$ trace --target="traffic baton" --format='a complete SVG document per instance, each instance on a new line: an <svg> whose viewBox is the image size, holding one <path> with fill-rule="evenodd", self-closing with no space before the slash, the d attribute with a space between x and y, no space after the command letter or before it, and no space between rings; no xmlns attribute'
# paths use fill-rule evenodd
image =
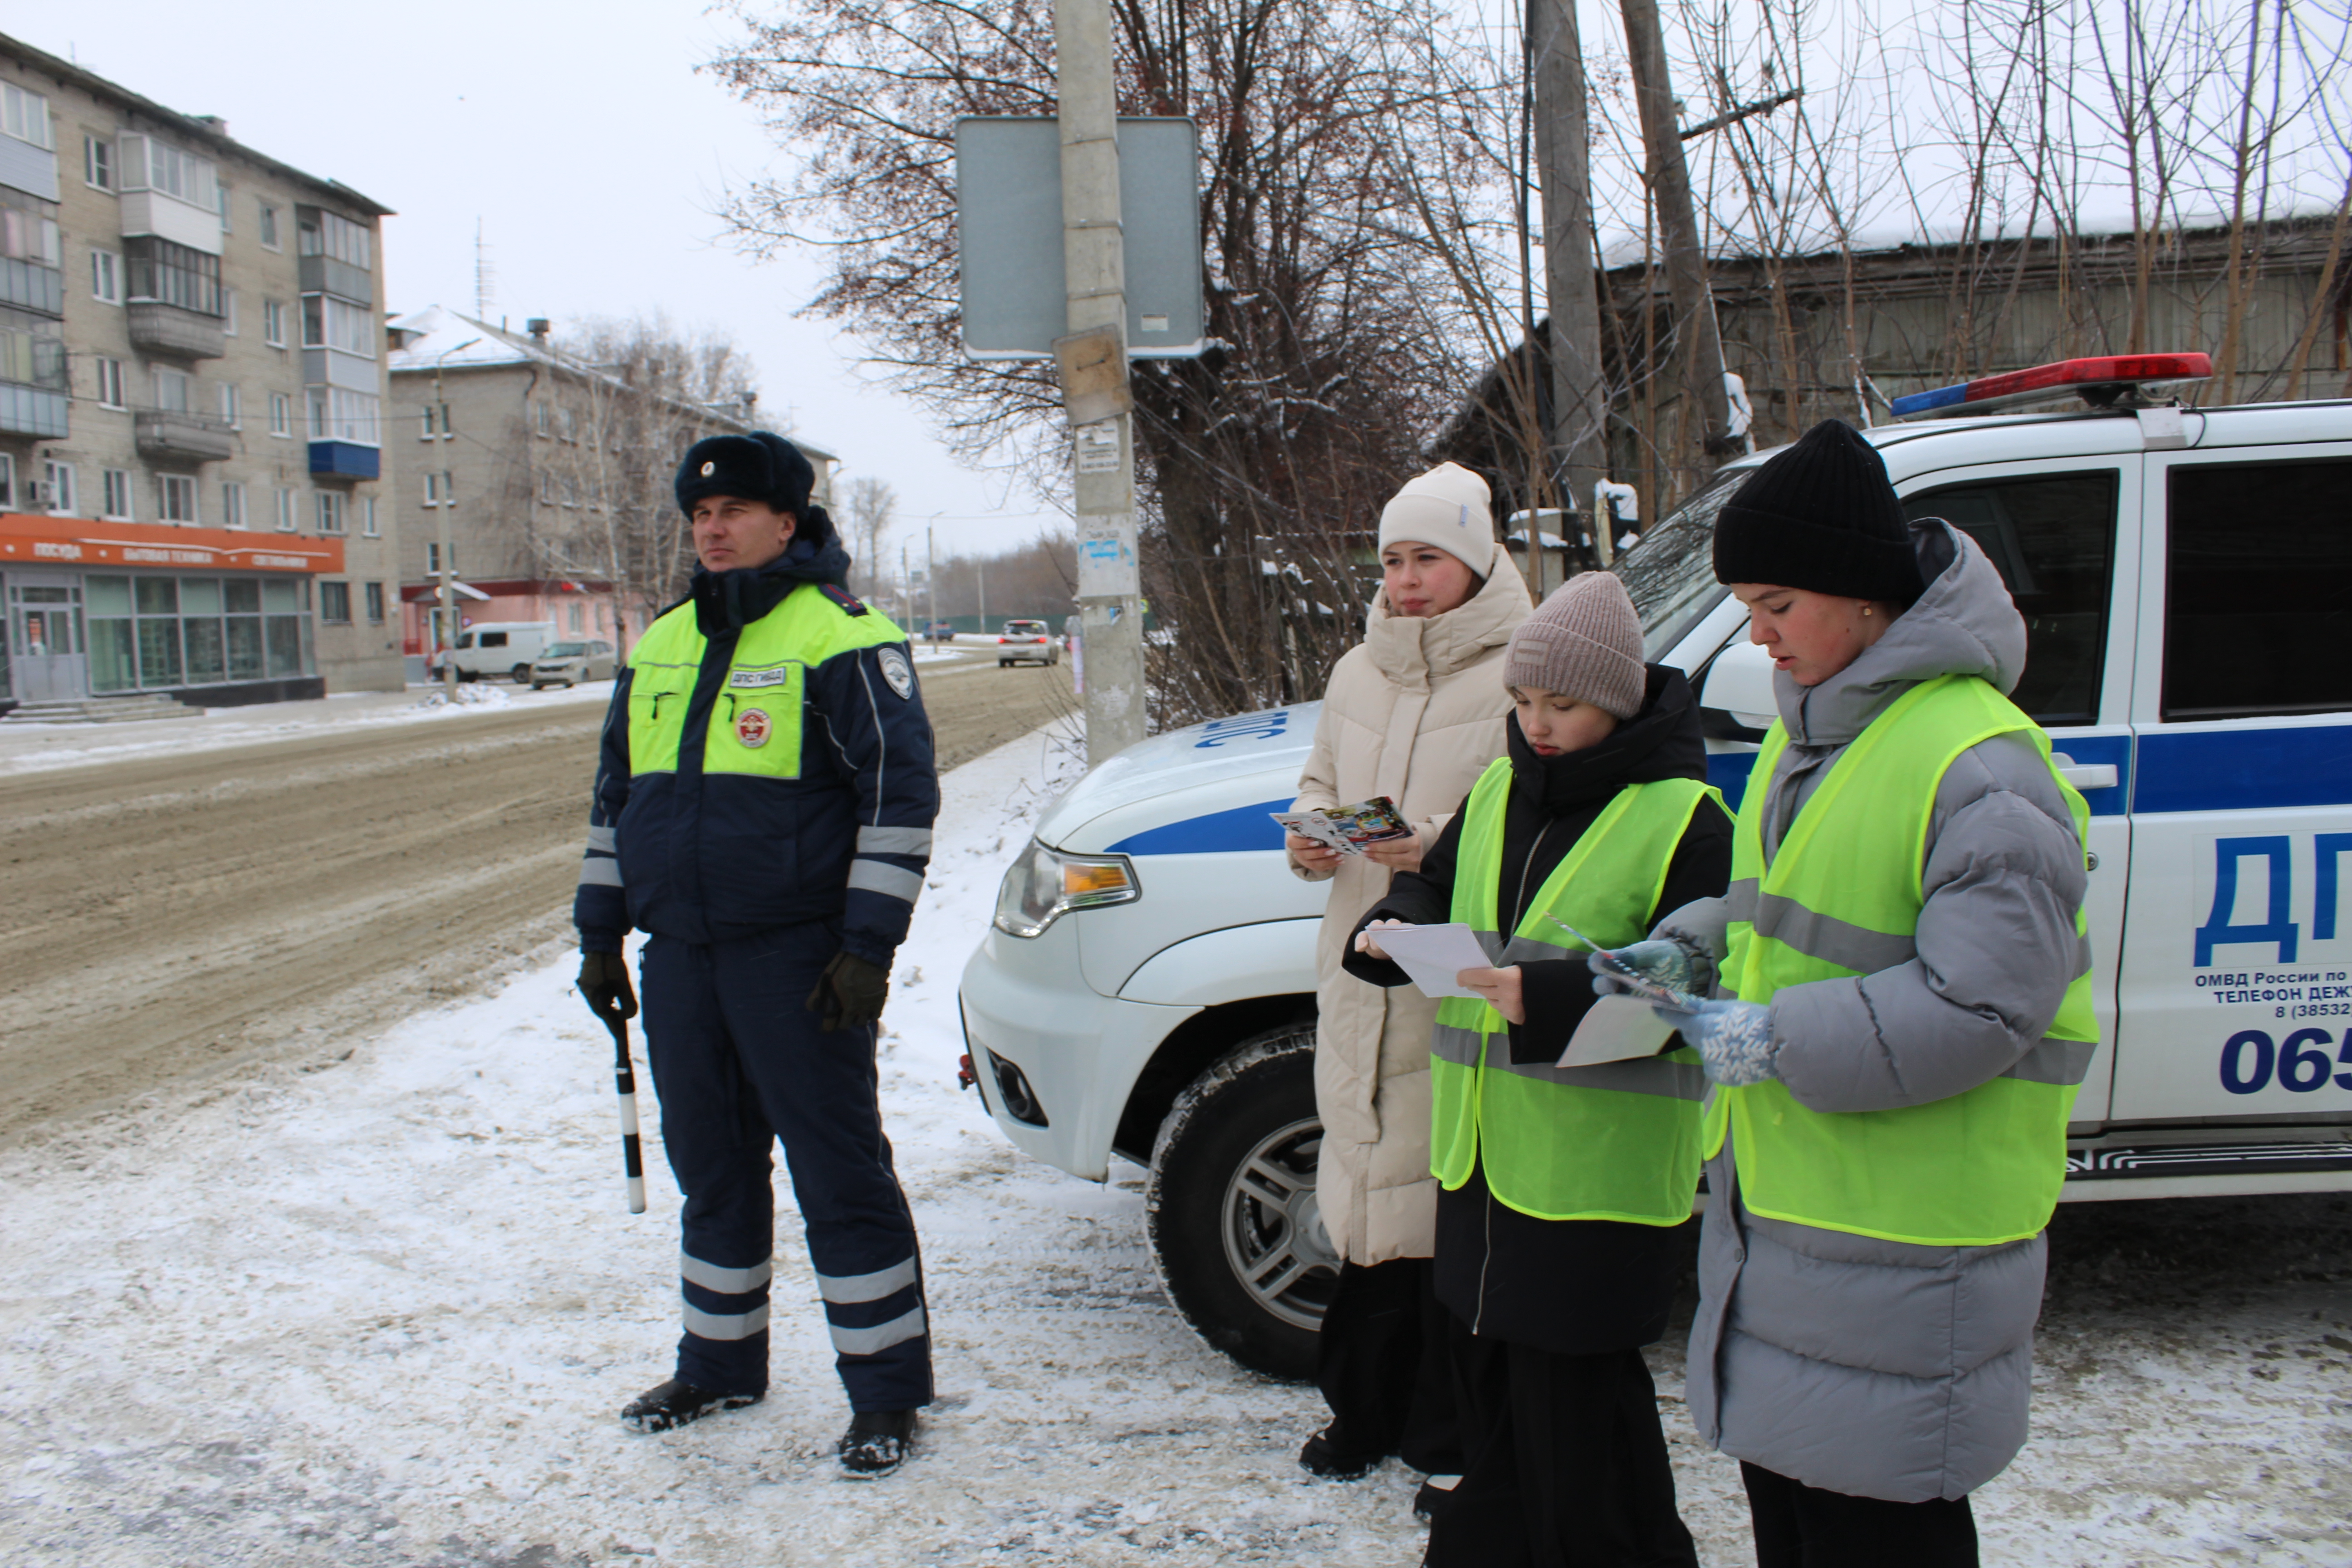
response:
<svg viewBox="0 0 2352 1568"><path fill-rule="evenodd" d="M635 1083L625 1020L616 1011L604 1016L616 1047L615 1076L629 1208L631 1214L643 1214L646 1208L639 1126L635 1104Z"/></svg>

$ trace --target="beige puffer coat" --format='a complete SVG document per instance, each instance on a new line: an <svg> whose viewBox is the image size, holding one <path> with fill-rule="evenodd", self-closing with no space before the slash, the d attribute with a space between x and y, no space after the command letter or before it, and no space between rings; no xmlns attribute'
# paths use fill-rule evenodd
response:
<svg viewBox="0 0 2352 1568"><path fill-rule="evenodd" d="M1329 679L1313 747L1301 777L1297 810L1391 796L1429 848L1489 762L1503 752L1510 704L1501 674L1510 636L1532 610L1528 591L1508 556L1497 549L1493 573L1467 603L1434 617L1391 616L1382 594L1372 602L1365 641L1342 657ZM1317 1189L1324 1222L1342 1258L1360 1266L1433 1254L1435 1186L1429 1170L1431 1105L1429 1047L1438 1003L1410 987L1383 990L1341 973L1345 945L1361 914L1387 893L1391 873L1369 858L1350 857L1320 877L1291 862L1294 874L1334 882L1318 942L1317 1094L1324 1131Z"/></svg>

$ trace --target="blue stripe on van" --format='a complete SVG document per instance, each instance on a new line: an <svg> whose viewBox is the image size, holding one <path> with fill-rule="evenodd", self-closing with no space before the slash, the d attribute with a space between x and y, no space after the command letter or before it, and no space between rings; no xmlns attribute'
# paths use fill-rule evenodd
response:
<svg viewBox="0 0 2352 1568"><path fill-rule="evenodd" d="M1758 752L1752 751L1713 752L1707 756L1706 782L1717 789L1734 812L1738 810Z"/></svg>
<svg viewBox="0 0 2352 1568"><path fill-rule="evenodd" d="M1109 846L1106 853L1142 856L1277 850L1283 846L1283 830L1266 814L1290 810L1294 797L1287 796L1258 804L1181 820L1141 831Z"/></svg>
<svg viewBox="0 0 2352 1568"><path fill-rule="evenodd" d="M2237 729L2189 733L2144 731L2139 738L2139 767L2132 809L2140 813L2270 808L2352 804L2352 723L2309 728Z"/></svg>

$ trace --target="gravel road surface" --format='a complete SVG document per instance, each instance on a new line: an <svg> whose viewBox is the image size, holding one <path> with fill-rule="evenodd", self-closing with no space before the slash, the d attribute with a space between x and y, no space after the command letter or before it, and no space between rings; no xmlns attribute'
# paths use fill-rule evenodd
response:
<svg viewBox="0 0 2352 1568"><path fill-rule="evenodd" d="M136 729L188 736L188 748L0 776L0 858L8 895L0 904L0 1060L12 1091L0 1105L0 1147L168 1084L259 1061L346 1056L342 1037L493 984L535 950L566 936L602 704L516 696L510 706L416 723L337 723L335 703L302 704L325 715L313 728L269 742L200 750L197 721L105 728L107 740ZM943 769L1030 731L1074 708L1067 669L973 662L923 670ZM29 739L57 742L61 731L42 726Z"/></svg>

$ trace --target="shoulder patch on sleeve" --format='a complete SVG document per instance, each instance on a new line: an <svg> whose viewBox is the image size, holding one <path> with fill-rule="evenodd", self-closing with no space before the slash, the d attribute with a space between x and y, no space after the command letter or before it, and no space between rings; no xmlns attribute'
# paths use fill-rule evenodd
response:
<svg viewBox="0 0 2352 1568"><path fill-rule="evenodd" d="M852 617L862 617L869 613L868 608L863 602L838 584L827 583L819 585L823 594L846 615Z"/></svg>
<svg viewBox="0 0 2352 1568"><path fill-rule="evenodd" d="M877 666L887 683L900 700L910 700L914 689L915 679L911 663L905 650L898 646L885 646L877 653Z"/></svg>

